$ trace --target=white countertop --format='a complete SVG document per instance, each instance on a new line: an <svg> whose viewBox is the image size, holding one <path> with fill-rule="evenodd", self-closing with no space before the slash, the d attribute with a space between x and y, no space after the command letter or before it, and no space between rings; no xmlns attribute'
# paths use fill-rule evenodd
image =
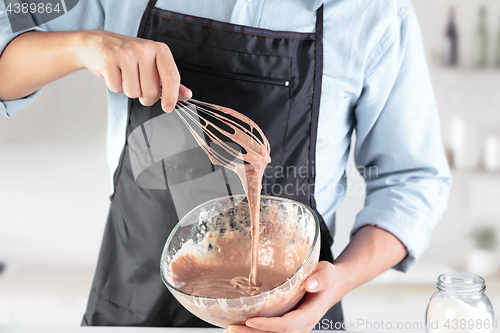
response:
<svg viewBox="0 0 500 333"><path fill-rule="evenodd" d="M224 329L193 328L160 328L138 327L68 327L60 326L62 327L39 326L0 326L0 333L189 333L221 333ZM381 331L342 331L345 333L381 333ZM339 332L337 331L321 331L324 332ZM416 332L407 332L410 333L418 333Z"/></svg>
<svg viewBox="0 0 500 333"><path fill-rule="evenodd" d="M223 329L193 328L161 328L139 327L82 327L78 326L74 327L57 326L53 327L49 326L0 326L0 333L119 333L175 333L202 333L219 333L223 332Z"/></svg>

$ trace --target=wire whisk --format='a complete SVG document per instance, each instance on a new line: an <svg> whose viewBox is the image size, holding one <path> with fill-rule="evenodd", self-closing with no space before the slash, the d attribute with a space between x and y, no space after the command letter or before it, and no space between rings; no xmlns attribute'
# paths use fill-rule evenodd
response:
<svg viewBox="0 0 500 333"><path fill-rule="evenodd" d="M239 164L240 165L250 161L256 161L260 160L266 163L270 163L270 145L263 132L254 121L242 114L232 109L188 98L180 95L174 110L184 123L199 145L208 156L213 164L220 165L236 172Z"/></svg>

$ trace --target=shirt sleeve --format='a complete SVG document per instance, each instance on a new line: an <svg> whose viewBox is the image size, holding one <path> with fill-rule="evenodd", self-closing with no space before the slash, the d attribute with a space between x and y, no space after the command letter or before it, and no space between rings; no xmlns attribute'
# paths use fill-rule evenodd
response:
<svg viewBox="0 0 500 333"><path fill-rule="evenodd" d="M364 226L371 225L387 230L400 240L408 251L408 256L395 266L397 270L406 271L411 267L428 247L432 231L446 209L451 178L441 139L440 124L433 90L425 58L419 25L412 6L402 13L399 30L388 31L377 47L371 53L366 66L363 89L355 109L356 127L355 162L367 182L365 208L358 214L351 235Z"/></svg>
<svg viewBox="0 0 500 333"><path fill-rule="evenodd" d="M104 25L104 12L101 0L81 0L70 10L63 15L53 20L26 30L14 32L11 27L8 15L6 10L4 1L0 1L0 57L4 50L11 41L19 35L28 31L64 31L79 30L102 29ZM40 91L36 92L23 98L7 101L0 101L0 113L10 118L22 109L38 95Z"/></svg>

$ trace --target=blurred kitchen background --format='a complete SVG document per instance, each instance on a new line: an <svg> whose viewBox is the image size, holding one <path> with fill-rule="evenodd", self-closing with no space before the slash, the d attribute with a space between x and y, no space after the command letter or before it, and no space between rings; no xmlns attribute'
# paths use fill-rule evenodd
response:
<svg viewBox="0 0 500 333"><path fill-rule="evenodd" d="M0 325L79 325L84 311L109 205L110 177L106 162L105 142L107 117L104 81L83 70L48 86L37 99L12 119L0 118ZM409 274L390 271L349 294L344 301L345 319L402 322L423 322L427 303L435 288L438 274L455 271L470 271L485 276L487 284L487 292L498 312L500 308L500 247L498 243L500 224L500 0L413 0L420 22L442 123L443 142L447 150L454 180L448 210L435 230L429 249ZM356 172L351 160L348 170L350 190L338 213L337 234L333 252L338 255L347 244L350 230L356 215L363 205L363 180Z"/></svg>

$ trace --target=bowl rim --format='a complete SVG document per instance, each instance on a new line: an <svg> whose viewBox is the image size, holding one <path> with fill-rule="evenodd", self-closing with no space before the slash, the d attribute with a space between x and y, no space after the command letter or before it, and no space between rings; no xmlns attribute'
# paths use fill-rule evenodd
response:
<svg viewBox="0 0 500 333"><path fill-rule="evenodd" d="M280 287L296 276L299 271L303 268L308 261L316 247L316 243L319 242L321 247L321 237L319 237L320 228L319 217L312 208L300 202L286 198L273 196L261 195L261 199L272 199L297 204L310 212L314 219L315 225L315 232L313 242L306 257L302 263L292 275L280 284L264 292L253 295L249 295L237 297L229 297L225 298L221 297L201 296L185 292L177 288L168 282L167 278L165 277L163 268L167 251L167 247L176 231L181 225L181 223L185 216L205 205L217 200L234 197L246 197L246 195L243 194L239 195L234 195L215 198L205 202L197 206L187 213L176 225L172 230L163 248L160 263L160 273L162 281L168 288L172 288L177 292L186 296L205 299L222 300L239 299L243 298L247 299L258 298L267 293L268 294Z"/></svg>

